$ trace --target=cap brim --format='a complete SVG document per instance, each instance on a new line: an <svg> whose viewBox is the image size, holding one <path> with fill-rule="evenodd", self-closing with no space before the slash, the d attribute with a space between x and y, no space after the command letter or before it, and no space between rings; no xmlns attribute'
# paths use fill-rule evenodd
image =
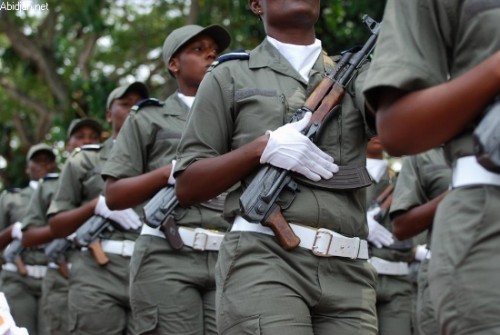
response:
<svg viewBox="0 0 500 335"><path fill-rule="evenodd" d="M99 122L95 120L91 119L82 119L77 123L68 135L68 138L72 136L72 134L80 128L85 126L89 127L93 129L100 135L102 132L102 128Z"/></svg>
<svg viewBox="0 0 500 335"><path fill-rule="evenodd" d="M140 82L134 82L127 87L121 95L116 98L117 99L123 98L128 92L136 92L140 94L143 98L148 98L149 96L149 91L147 87L144 83Z"/></svg>
<svg viewBox="0 0 500 335"><path fill-rule="evenodd" d="M231 42L231 37L227 30L222 27L223 26L215 25L210 25L205 28L199 33L196 35L205 34L211 36L215 41L219 48L219 52L221 52L228 48Z"/></svg>

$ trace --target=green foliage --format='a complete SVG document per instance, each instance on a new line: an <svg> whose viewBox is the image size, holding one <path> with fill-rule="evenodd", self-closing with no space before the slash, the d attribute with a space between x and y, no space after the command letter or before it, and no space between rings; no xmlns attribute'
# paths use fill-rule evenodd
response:
<svg viewBox="0 0 500 335"><path fill-rule="evenodd" d="M73 118L88 116L104 121L106 95L117 85L134 80L146 81L153 95L161 99L166 98L175 87L161 59L161 46L169 32L187 23L193 23L205 26L214 23L221 24L229 30L233 39L230 49L255 47L264 37L262 23L249 10L247 0L87 0L74 0L70 1L46 0L50 10L42 12L21 12L2 13L0 20L0 88L8 81L24 96L39 102L50 114L49 125L46 132L39 112L6 90L0 89L0 103L2 110L0 114L0 154L6 158L9 164L3 173L6 177L5 186L18 185L25 180L24 167L24 155L30 145L46 139L59 145L65 140L65 129ZM321 17L316 26L317 35L323 42L323 46L331 55L364 41L369 33L360 20L365 13L377 20L381 19L385 0L322 0ZM37 63L28 56L21 56L15 46L16 41L8 38L4 24L12 21L15 27L29 39L27 43L37 47L65 97L61 99ZM15 115L21 124L13 122ZM89 57L84 57L89 50Z"/></svg>

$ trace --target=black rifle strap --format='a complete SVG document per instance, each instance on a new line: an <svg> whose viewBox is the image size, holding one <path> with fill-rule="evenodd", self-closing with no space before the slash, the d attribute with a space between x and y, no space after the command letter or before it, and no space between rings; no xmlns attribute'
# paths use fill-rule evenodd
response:
<svg viewBox="0 0 500 335"><path fill-rule="evenodd" d="M293 178L300 183L317 188L331 190L352 190L366 187L371 185L372 181L365 167L339 166L339 171L333 175L333 177L327 180L323 179L317 182L311 180L299 174L295 173L293 174Z"/></svg>

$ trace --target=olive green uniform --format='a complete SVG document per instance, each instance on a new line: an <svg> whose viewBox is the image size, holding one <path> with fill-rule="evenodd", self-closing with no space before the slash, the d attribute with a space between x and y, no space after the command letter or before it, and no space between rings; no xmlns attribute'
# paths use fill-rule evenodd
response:
<svg viewBox="0 0 500 335"><path fill-rule="evenodd" d="M444 157L442 148L437 148L417 155L404 157L394 192L394 200L391 207L390 215L393 216L424 204L448 190L451 179L451 170L446 163ZM417 314L417 322L416 326L419 335L434 335L439 333L439 328L436 320L434 316L434 308L430 299L429 285L427 276L429 261L428 258L422 261L419 272L418 277ZM428 232L427 248L431 249L430 240L432 228Z"/></svg>
<svg viewBox="0 0 500 335"><path fill-rule="evenodd" d="M130 316L130 307L128 290L129 282L129 271L130 254L124 252L128 250L125 245L131 245L137 236L138 232L124 230L116 223L112 232L108 231L103 234L102 240L107 240L123 242L123 252L103 250L110 261L104 266L99 265L90 251L82 249L80 255L73 260L71 271L71 275L69 283L69 331L74 334L118 334L131 333L133 328L133 321ZM104 182L100 174L103 166L109 156L113 141L109 139L102 146L88 145L76 149L66 161L60 176L60 185L48 211L48 216L76 208L98 197L103 192Z"/></svg>
<svg viewBox="0 0 500 335"><path fill-rule="evenodd" d="M267 333L282 334L370 334L376 334L375 290L376 272L366 260L335 257L317 257L308 250L298 247L291 251L284 250L274 236L246 231L233 231L226 234L220 250L216 270L217 295L216 299L218 332L222 335ZM205 76L199 88L189 121L179 147L176 170L183 170L196 160L225 154L286 123L294 112L302 105L325 71L324 59L320 56L311 70L309 85L267 40L250 52L248 60L232 60L221 63ZM365 239L367 235L366 213L366 193L364 189L353 191L328 191L300 185L300 191L283 213L288 221L312 227L324 227L346 236ZM320 148L335 158L337 164L364 167L367 138L364 114L357 106L363 106L361 94L354 95L358 100L353 99L354 86L350 86L343 102L343 108L327 125L319 143ZM239 195L254 175L248 177L226 197L225 216L230 223L239 213ZM287 196L281 200L289 203L292 199Z"/></svg>
<svg viewBox="0 0 500 335"><path fill-rule="evenodd" d="M197 334L202 335L217 334L215 326L215 285L214 270L217 257L217 251L198 251L186 246L179 250L174 250L165 239L147 232L145 227L136 242L136 246L131 262L131 302L133 317L137 324L136 334ZM163 106L149 106L133 109L121 130L111 156L102 172L103 176L111 176L118 179L136 176L169 164L175 157L175 152L187 119L188 108L175 92L166 100ZM222 218L220 212L199 206L186 209L178 208L175 213L176 222L178 226L198 227L226 232L228 224ZM137 211L142 215L142 206L137 206Z"/></svg>
<svg viewBox="0 0 500 335"><path fill-rule="evenodd" d="M412 291L412 286L408 274L398 273L393 273L389 274L393 269L390 271L378 273L376 290L377 294L377 300L376 304L379 329L378 333L381 335L411 335ZM372 262L374 257L390 262L398 268L407 269L406 263L410 261L412 257L412 245L410 240L409 243L399 241L391 246L378 248L370 244L369 252ZM368 206L393 182L394 183L387 170L378 182L374 181L372 185L367 189ZM387 208L387 213L379 223L389 231L393 231ZM403 245L401 248L397 244Z"/></svg>
<svg viewBox="0 0 500 335"><path fill-rule="evenodd" d="M54 335L63 334L68 334L68 279L61 275L56 264L49 263L46 274L42 281L41 291L42 295L41 301L44 318L47 325L49 334ZM27 216L23 221L25 231L31 228L46 226L48 223L46 214L52 199L59 185L59 174L50 174L43 178L33 196L30 205ZM69 251L65 257L69 259Z"/></svg>
<svg viewBox="0 0 500 335"><path fill-rule="evenodd" d="M432 255L429 271L429 281L432 300L435 304L438 321L443 334L500 334L500 312L498 283L500 279L500 255L497 250L500 240L500 186L483 183L470 186L461 186L465 178L477 177L481 169L476 167L455 181L457 164L466 161L474 163L472 133L473 127L469 127L447 143L445 150L447 158L455 169L452 179L455 186L441 203L435 217L432 236ZM372 88L386 86L398 88L404 91L414 91L444 83L459 76L480 63L500 49L500 40L494 37L500 17L500 3L496 1L424 0L417 1L411 0L399 1L389 0L375 55L365 88L368 93Z"/></svg>
<svg viewBox="0 0 500 335"><path fill-rule="evenodd" d="M9 304L12 315L16 323L20 327L24 327L28 330L29 334L41 335L48 334L47 324L43 315L42 284L43 277L45 277L47 261L42 248L26 248L21 253L21 257L29 273L25 277L17 272L16 267L13 263L9 263L5 264L1 275L2 279L2 288ZM16 199L10 206L10 219L15 221L10 222L9 225L16 222L20 222L25 226L28 222L38 194L44 194L39 184L36 190L30 187L26 187L16 194Z"/></svg>

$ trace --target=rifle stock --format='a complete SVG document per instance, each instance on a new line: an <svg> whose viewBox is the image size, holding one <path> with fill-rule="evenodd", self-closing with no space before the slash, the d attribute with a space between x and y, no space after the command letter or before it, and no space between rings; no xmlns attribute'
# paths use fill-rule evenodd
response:
<svg viewBox="0 0 500 335"><path fill-rule="evenodd" d="M64 238L65 239L58 239L54 240L49 244L45 248L45 254L50 262L55 262L58 266L58 270L67 280L70 274L68 265L65 254L68 249L70 249L74 242L68 240Z"/></svg>
<svg viewBox="0 0 500 335"><path fill-rule="evenodd" d="M346 87L354 77L358 70L362 67L373 50L380 26L377 22L365 15L362 20L369 27L371 34L366 43L360 48L352 49L344 53L332 72L321 81L308 98L302 107L295 112L290 121L295 122L299 120L309 111L313 112L311 119L307 126L302 133L314 142L318 139L324 126L337 112L344 96ZM286 188L295 192L298 186L288 171L267 164L262 166L255 177L244 191L239 200L242 217L251 222L258 222L271 228L282 246L287 250L293 249L300 243L300 239L295 235L281 213L281 209L276 203L281 192Z"/></svg>
<svg viewBox="0 0 500 335"><path fill-rule="evenodd" d="M163 188L155 194L155 195L143 208L144 220L147 225L155 229L160 229L164 234L171 247L176 250L181 249L184 245L181 237L180 237L174 216L174 211L179 203L173 186L170 185Z"/></svg>
<svg viewBox="0 0 500 335"><path fill-rule="evenodd" d="M91 250L92 253L98 264L103 265L107 264L109 260L102 249L100 242L100 235L106 230L112 230L113 228L110 222L102 216L94 215L87 220L82 226L78 228L75 234L74 243L79 247L86 247Z"/></svg>
<svg viewBox="0 0 500 335"><path fill-rule="evenodd" d="M96 261L99 265L106 265L109 261L109 259L104 252L102 248L102 246L99 240L94 240L88 245L88 249L91 250L92 253Z"/></svg>

